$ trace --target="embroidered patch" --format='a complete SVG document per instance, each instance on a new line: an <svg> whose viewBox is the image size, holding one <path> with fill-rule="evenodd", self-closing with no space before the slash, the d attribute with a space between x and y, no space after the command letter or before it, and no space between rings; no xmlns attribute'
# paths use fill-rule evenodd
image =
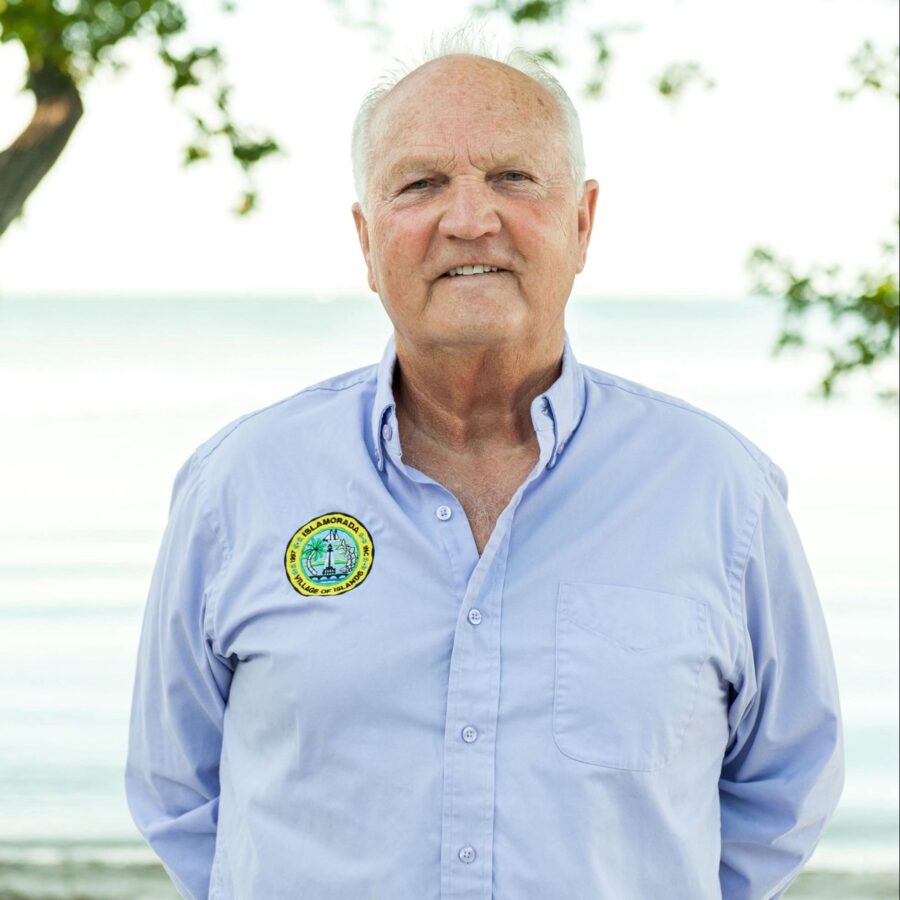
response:
<svg viewBox="0 0 900 900"><path fill-rule="evenodd" d="M357 518L338 512L331 512L312 519L299 528L288 542L284 561L287 577L294 589L304 596L336 595L352 590L363 582L371 570L374 554L374 545L370 534Z"/></svg>

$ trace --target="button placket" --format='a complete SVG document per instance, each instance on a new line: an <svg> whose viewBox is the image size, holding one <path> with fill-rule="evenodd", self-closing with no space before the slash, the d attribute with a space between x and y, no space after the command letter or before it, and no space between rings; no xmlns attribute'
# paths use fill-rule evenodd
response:
<svg viewBox="0 0 900 900"><path fill-rule="evenodd" d="M450 659L444 753L442 836L442 897L490 898L492 878L494 778L500 674L499 637L502 595L512 524L516 509L528 485L539 475L552 452L552 427L534 417L541 451L538 465L520 487L497 521L495 534L471 571L459 611ZM485 729L480 732L471 722L477 722ZM547 415L553 417L548 402ZM479 626L471 631L467 626Z"/></svg>
<svg viewBox="0 0 900 900"><path fill-rule="evenodd" d="M490 822L492 818L493 788L490 783L494 765L494 740L490 733L482 733L472 722L495 716L495 696L497 689L498 674L491 633L469 631L472 622L482 622L482 612L469 604L476 596L491 604L495 593L493 569L489 559L483 557L470 578L457 621L448 697L447 730L445 737L445 793L444 797L442 869L442 894L447 896L482 898L491 877L490 863L492 846Z"/></svg>

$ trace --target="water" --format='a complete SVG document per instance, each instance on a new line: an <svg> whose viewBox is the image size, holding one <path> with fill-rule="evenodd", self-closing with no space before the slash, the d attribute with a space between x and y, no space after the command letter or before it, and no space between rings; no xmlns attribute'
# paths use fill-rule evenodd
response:
<svg viewBox="0 0 900 900"><path fill-rule="evenodd" d="M378 361L391 328L375 295L322 302L301 299L77 298L0 298L0 634L0 898L174 898L164 872L136 833L125 807L122 777L131 682L142 609L176 470L196 445L236 415L273 402L331 374ZM847 735L848 779L841 805L791 897L898 897L898 725L897 420L858 383L845 398L825 405L806 396L823 365L808 356L772 361L767 354L779 326L775 305L762 299L708 302L572 299L566 321L580 360L682 397L732 423L769 453L789 475L791 508L813 568L834 644Z"/></svg>

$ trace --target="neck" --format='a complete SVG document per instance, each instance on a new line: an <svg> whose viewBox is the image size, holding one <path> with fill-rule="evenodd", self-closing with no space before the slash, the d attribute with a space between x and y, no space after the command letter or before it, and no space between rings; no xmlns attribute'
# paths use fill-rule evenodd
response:
<svg viewBox="0 0 900 900"><path fill-rule="evenodd" d="M399 425L404 443L410 438L444 451L476 453L520 450L535 440L530 408L533 399L552 385L560 375L563 349L562 328L557 334L548 335L544 340L523 345L411 345L395 334L397 357L393 387Z"/></svg>

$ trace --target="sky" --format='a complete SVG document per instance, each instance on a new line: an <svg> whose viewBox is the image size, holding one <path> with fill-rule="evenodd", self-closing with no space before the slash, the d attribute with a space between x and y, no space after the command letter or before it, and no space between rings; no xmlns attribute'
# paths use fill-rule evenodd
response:
<svg viewBox="0 0 900 900"><path fill-rule="evenodd" d="M753 4L702 0L588 3L576 3L571 24L558 31L569 65L558 74L581 114L588 174L601 184L588 264L574 285L577 295L717 299L746 294L752 284L744 263L752 246L763 243L801 267L840 263L848 273L877 262L879 241L890 237L897 206L898 104L867 92L849 104L836 99L837 90L854 85L848 62L866 37L883 46L897 42L898 4L893 0L759 0ZM192 133L187 118L170 100L167 75L149 48L133 43L120 54L130 67L123 74L98 77L83 90L86 111L63 155L28 202L25 216L0 239L0 293L60 295L208 294L336 296L369 291L350 210L354 199L349 151L351 125L362 98L383 70L418 54L429 33L460 24L471 4L454 0L427 8L412 0L384 0L382 17L390 32L383 40L343 23L333 0L294 4L263 0L240 4L237 15L223 18L212 0L187 0L193 35L199 43L220 41L228 62L236 117L271 132L287 152L259 170L260 206L255 216L239 220L229 213L242 185L236 169L222 160L183 170L180 151ZM32 115L30 94L18 93L24 61L16 44L0 46L0 147L12 140ZM614 65L603 100L584 98L589 28L636 25L613 35ZM697 60L717 85L711 92L694 85L674 106L656 95L650 81L670 62ZM493 19L491 27L500 41L536 47L554 36ZM347 0L347 9L363 13L368 0Z"/></svg>

